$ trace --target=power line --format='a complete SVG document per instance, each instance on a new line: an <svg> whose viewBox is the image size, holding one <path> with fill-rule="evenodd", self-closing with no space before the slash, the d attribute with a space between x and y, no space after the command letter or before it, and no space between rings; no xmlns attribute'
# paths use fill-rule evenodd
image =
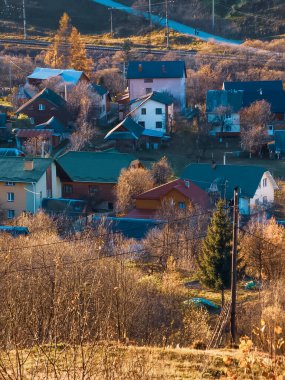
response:
<svg viewBox="0 0 285 380"><path fill-rule="evenodd" d="M62 262L60 264L66 266L71 266L77 264L79 264L107 259L115 259L122 256L130 255L134 254L138 255L139 253L146 252L145 247L140 249L136 249L131 251L122 252L114 255L104 256L92 258ZM56 264L45 265L34 267L3 271L0 276L11 274L25 272L31 272L40 270L45 269L56 268L59 264L55 263ZM190 241L196 241L205 238L206 235L201 235L196 237L180 240L173 241L168 243L167 246L176 245L180 243L184 243ZM165 244L162 245L155 248L165 248ZM149 255L152 257L161 257L156 255Z"/></svg>

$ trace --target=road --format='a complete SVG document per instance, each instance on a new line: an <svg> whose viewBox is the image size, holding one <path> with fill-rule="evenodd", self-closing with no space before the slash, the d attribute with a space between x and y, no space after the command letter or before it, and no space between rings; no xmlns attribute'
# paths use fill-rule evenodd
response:
<svg viewBox="0 0 285 380"><path fill-rule="evenodd" d="M110 8L114 8L119 10L136 16L145 18L145 19L149 20L149 13L131 8L120 3L116 1L110 0L91 0L92 2L97 3ZM238 45L242 43L243 41L227 39L225 38L208 33L199 30L198 38L204 41L212 41L221 44L225 44ZM169 28L181 33L196 37L195 32L195 28L169 19L168 22ZM166 25L166 19L160 17L156 15L151 15L152 22L159 25L164 26Z"/></svg>

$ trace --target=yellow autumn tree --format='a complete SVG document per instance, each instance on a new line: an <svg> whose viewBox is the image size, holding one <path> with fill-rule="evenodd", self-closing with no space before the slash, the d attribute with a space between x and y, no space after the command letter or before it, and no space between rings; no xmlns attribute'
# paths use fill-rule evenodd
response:
<svg viewBox="0 0 285 380"><path fill-rule="evenodd" d="M87 53L86 48L84 42L83 42L80 34L76 27L72 27L72 29L70 37L70 57L69 66L74 69L76 70L83 71L86 73L88 73L92 71L93 62L92 59L87 57Z"/></svg>
<svg viewBox="0 0 285 380"><path fill-rule="evenodd" d="M52 43L49 47L44 60L45 64L53 68L68 68L70 61L70 39L72 28L71 24L71 20L68 14L64 13L59 22L59 28L55 35Z"/></svg>

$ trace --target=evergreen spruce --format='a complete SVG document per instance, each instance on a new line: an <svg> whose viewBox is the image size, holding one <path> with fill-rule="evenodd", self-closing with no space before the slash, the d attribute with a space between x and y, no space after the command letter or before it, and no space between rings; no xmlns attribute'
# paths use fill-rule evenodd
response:
<svg viewBox="0 0 285 380"><path fill-rule="evenodd" d="M224 303L224 290L230 287L231 271L231 252L232 230L231 222L225 209L225 203L222 201L218 201L216 210L213 215L211 222L208 228L207 235L204 240L200 256L199 257L199 277L200 281L203 285L215 290L221 291L222 301L222 307Z"/></svg>

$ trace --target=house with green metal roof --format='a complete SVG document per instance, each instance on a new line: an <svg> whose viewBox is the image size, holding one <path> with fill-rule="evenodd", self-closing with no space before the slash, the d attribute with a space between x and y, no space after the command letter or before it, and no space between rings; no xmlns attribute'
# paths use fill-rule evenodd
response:
<svg viewBox="0 0 285 380"><path fill-rule="evenodd" d="M125 153L120 153L115 151L95 152L80 152L70 151L57 158L56 162L58 182L61 182L62 198L88 200L91 210L112 210L115 202L115 187L122 170L134 166L140 166L139 162L133 155Z"/></svg>
<svg viewBox="0 0 285 380"><path fill-rule="evenodd" d="M56 185L56 169L52 159L46 158L39 158L27 159L23 157L0 157L0 196L1 208L5 211L7 219L11 219L19 215L23 212L27 212L34 213L41 207L42 199L46 197L56 197L59 195Z"/></svg>
<svg viewBox="0 0 285 380"><path fill-rule="evenodd" d="M228 201L233 200L234 188L239 187L239 207L241 215L251 215L267 209L274 201L274 195L275 191L278 187L271 173L265 168L260 166L240 165L195 164L190 164L182 172L181 178L190 180L203 189L207 191L213 200L220 198L225 199Z"/></svg>
<svg viewBox="0 0 285 380"><path fill-rule="evenodd" d="M130 61L128 65L127 73L129 96L130 100L141 98L143 96L153 92L166 92L172 95L174 100L174 104L176 108L183 111L186 107L186 76L187 78L185 63L184 61Z"/></svg>
<svg viewBox="0 0 285 380"><path fill-rule="evenodd" d="M59 95L52 90L45 87L44 89L31 98L31 99L19 107L15 113L16 115L23 114L27 115L30 119L32 125L36 125L40 124L45 123L53 117L54 117L61 123L66 126L71 119L71 117L67 109L67 105L65 100Z"/></svg>

